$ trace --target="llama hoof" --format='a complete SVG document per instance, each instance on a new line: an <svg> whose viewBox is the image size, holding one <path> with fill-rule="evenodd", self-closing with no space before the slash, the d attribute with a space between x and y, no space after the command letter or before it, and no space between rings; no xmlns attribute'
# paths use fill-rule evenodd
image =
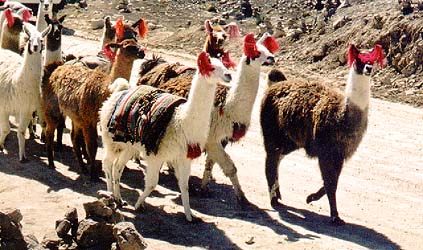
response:
<svg viewBox="0 0 423 250"><path fill-rule="evenodd" d="M122 208L123 207L128 206L128 204L125 200L121 199L117 199L116 202L118 208Z"/></svg>
<svg viewBox="0 0 423 250"><path fill-rule="evenodd" d="M338 216L334 217L331 217L331 225L334 226L342 226L346 224L344 220L343 220Z"/></svg>
<svg viewBox="0 0 423 250"><path fill-rule="evenodd" d="M146 209L144 204L137 205L136 203L135 207L135 211L140 213L145 211Z"/></svg>
<svg viewBox="0 0 423 250"><path fill-rule="evenodd" d="M274 208L279 208L283 207L283 204L279 202L277 197L273 197L275 198L272 198L271 202L271 206Z"/></svg>
<svg viewBox="0 0 423 250"><path fill-rule="evenodd" d="M29 139L31 140L40 139L40 138L37 134L33 133L31 133Z"/></svg>
<svg viewBox="0 0 423 250"><path fill-rule="evenodd" d="M307 197L306 202L308 204L319 199L319 198L316 197L315 194L311 194Z"/></svg>
<svg viewBox="0 0 423 250"><path fill-rule="evenodd" d="M248 209L252 208L252 205L245 196L239 196L238 198L237 196L237 201L242 210L248 210Z"/></svg>
<svg viewBox="0 0 423 250"><path fill-rule="evenodd" d="M55 169L55 165L53 164L49 164L48 167L50 169Z"/></svg>
<svg viewBox="0 0 423 250"><path fill-rule="evenodd" d="M191 220L188 220L188 218L186 218L186 221L191 224L197 224L203 222L203 220L199 217L197 217L193 215L191 215Z"/></svg>
<svg viewBox="0 0 423 250"><path fill-rule="evenodd" d="M29 161L26 157L22 157L22 160L21 158L20 163L24 163L23 164L30 162Z"/></svg>

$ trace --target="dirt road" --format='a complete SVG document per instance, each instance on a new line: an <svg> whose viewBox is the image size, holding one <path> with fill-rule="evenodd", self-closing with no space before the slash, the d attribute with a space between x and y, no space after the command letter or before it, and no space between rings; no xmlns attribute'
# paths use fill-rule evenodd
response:
<svg viewBox="0 0 423 250"><path fill-rule="evenodd" d="M163 172L157 189L147 201L150 205L144 213L135 213L132 206L124 211L128 220L134 222L149 244L150 249L181 249L194 248L219 249L420 249L423 245L423 110L404 105L372 99L371 104L368 132L354 157L345 165L338 189L338 208L341 216L348 224L342 227L331 227L328 223L328 203L326 197L309 205L304 202L308 194L317 190L322 184L316 161L306 158L304 152L293 153L284 159L280 168L282 196L287 209L278 211L270 207L264 172L264 154L260 127L258 123L258 104L265 84L263 80L254 110L251 129L240 143L229 146L227 150L236 163L241 184L247 197L256 206L247 212L238 208L229 181L217 166L213 172L217 182L210 184L211 197L203 198L191 192L191 206L195 215L204 221L193 225L185 222L176 181L173 175ZM83 215L82 202L93 200L98 189L105 189L105 183L87 184L87 177L80 177L72 154L69 134L65 134L65 151L56 155L56 171L48 170L43 144L38 141L28 141L27 152L30 162L26 164L18 164L16 133L14 129L6 144L9 153L0 153L0 209L7 207L19 208L24 215L23 228L25 233L34 233L40 241L46 233L53 234L56 219L61 218L69 207L77 207L81 219ZM139 190L144 189L143 171L131 162L122 178L123 182L122 196L131 204L135 203ZM192 165L191 185L194 190L199 185L203 169L203 157ZM63 37L67 48L82 42L73 37ZM97 42L84 41L83 51L97 49ZM101 159L102 153L101 148L96 158Z"/></svg>

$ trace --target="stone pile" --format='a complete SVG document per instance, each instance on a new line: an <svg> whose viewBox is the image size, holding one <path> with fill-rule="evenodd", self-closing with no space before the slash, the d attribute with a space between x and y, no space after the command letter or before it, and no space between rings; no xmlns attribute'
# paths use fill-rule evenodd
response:
<svg viewBox="0 0 423 250"><path fill-rule="evenodd" d="M124 222L124 217L117 207L117 203L113 196L109 193L104 191L99 191L97 200L83 204L86 215L84 219L78 221L78 214L75 208L70 209L65 215L64 218L56 221L56 232L59 239L45 239L43 242L44 247L51 250L68 249L101 249L124 250L140 250L145 249L147 245L143 238L137 231L133 224L129 222Z"/></svg>

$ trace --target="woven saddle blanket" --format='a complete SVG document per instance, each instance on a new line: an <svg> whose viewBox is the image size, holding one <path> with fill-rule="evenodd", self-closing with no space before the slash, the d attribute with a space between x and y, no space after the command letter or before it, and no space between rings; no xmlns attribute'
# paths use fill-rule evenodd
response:
<svg viewBox="0 0 423 250"><path fill-rule="evenodd" d="M176 107L185 102L185 98L179 97L165 92L159 89L144 85L142 85L125 91L118 100L108 124L108 131L113 134L113 138L115 141L136 143L134 142L140 142L145 146L147 155L151 153L157 154L161 140L171 119Z"/></svg>

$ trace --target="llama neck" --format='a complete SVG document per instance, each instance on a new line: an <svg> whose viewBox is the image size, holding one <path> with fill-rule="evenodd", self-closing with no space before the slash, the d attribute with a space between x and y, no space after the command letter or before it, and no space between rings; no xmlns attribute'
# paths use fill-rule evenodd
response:
<svg viewBox="0 0 423 250"><path fill-rule="evenodd" d="M61 62L62 60L61 40L61 38L58 39L58 40L53 37L49 37L49 35L46 40L46 52L45 54L44 65L47 65L54 62Z"/></svg>
<svg viewBox="0 0 423 250"><path fill-rule="evenodd" d="M41 53L39 52L29 53L28 47L28 43L25 48L24 54L23 57L23 63L19 72L17 73L22 77L28 79L28 81L24 81L22 82L27 82L29 84L35 84L39 85L41 80L41 72L42 66Z"/></svg>
<svg viewBox="0 0 423 250"><path fill-rule="evenodd" d="M242 121L239 122L248 122L250 119L253 106L257 95L260 77L260 65L255 62L251 61L247 65L247 57L243 56L240 61L238 67L236 74L234 83L229 92L226 100L225 107L225 112L230 112L239 116ZM241 119L241 117L245 117L245 119Z"/></svg>
<svg viewBox="0 0 423 250"><path fill-rule="evenodd" d="M203 130L209 126L210 116L211 111L213 104L214 96L216 88L216 84L209 83L207 79L202 76L197 72L194 77L192 81L192 86L190 90L188 98L186 103L181 106L180 115L184 124L190 125L190 129L197 130Z"/></svg>
<svg viewBox="0 0 423 250"><path fill-rule="evenodd" d="M40 3L38 7L37 17L36 22L36 29L40 32L44 30L47 26L47 22L45 20L45 14L49 14L51 16L52 13L49 12L51 12L50 9L46 11L45 12L44 8L41 3Z"/></svg>
<svg viewBox="0 0 423 250"><path fill-rule="evenodd" d="M115 62L113 64L110 75L111 77L111 82L118 78L123 78L129 81L130 79L132 69L134 61L134 58L125 56L118 52Z"/></svg>
<svg viewBox="0 0 423 250"><path fill-rule="evenodd" d="M352 102L356 105L362 110L368 108L370 97L370 77L365 75L357 74L353 67L351 67L348 78L346 88L346 103Z"/></svg>

